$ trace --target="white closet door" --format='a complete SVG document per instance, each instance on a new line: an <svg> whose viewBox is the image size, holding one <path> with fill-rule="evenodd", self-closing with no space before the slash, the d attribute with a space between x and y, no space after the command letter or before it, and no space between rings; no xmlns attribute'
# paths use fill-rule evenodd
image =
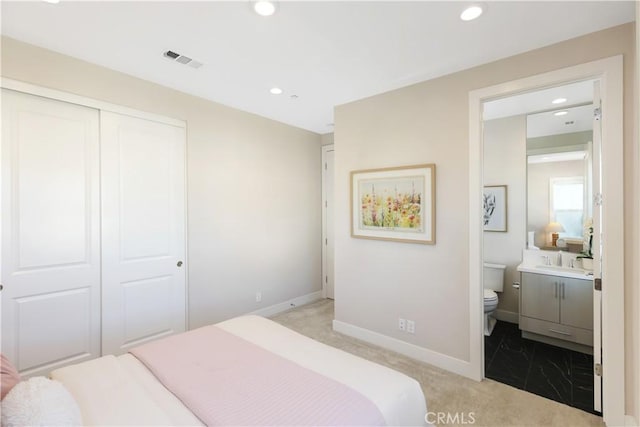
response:
<svg viewBox="0 0 640 427"><path fill-rule="evenodd" d="M102 316L102 354L120 354L135 346L147 341L185 330L185 270L185 129L149 120L101 111L102 226L102 253L103 257L102 286L103 307Z"/></svg>
<svg viewBox="0 0 640 427"><path fill-rule="evenodd" d="M11 91L2 90L2 256L2 350L24 375L40 375L67 364L100 356L100 295L99 114L97 110L72 104Z"/></svg>

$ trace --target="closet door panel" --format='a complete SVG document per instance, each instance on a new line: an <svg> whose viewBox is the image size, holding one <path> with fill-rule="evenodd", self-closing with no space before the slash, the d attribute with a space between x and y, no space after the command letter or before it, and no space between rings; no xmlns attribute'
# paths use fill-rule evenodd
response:
<svg viewBox="0 0 640 427"><path fill-rule="evenodd" d="M99 113L94 109L3 89L2 122L2 273L2 349L24 375L43 374L62 365L100 356L100 306Z"/></svg>
<svg viewBox="0 0 640 427"><path fill-rule="evenodd" d="M103 353L118 354L147 341L185 330L185 255L185 133L183 128L152 121L106 112L101 112L101 131L103 218Z"/></svg>

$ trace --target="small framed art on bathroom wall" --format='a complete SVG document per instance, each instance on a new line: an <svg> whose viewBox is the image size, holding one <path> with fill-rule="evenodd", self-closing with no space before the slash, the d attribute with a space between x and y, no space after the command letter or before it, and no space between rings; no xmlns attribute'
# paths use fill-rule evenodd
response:
<svg viewBox="0 0 640 427"><path fill-rule="evenodd" d="M507 185L498 185L496 186L485 186L483 196L483 217L484 231L505 232L507 231Z"/></svg>

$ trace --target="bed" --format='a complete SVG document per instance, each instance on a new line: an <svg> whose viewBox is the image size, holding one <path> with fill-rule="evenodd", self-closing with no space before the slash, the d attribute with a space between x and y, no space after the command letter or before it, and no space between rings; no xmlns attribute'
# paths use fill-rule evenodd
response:
<svg viewBox="0 0 640 427"><path fill-rule="evenodd" d="M259 316L244 316L220 323L147 343L121 356L106 356L90 361L58 369L51 373L51 378L63 384L77 402L85 425L173 425L177 426L210 425L425 425L426 403L418 381L403 374L318 342Z"/></svg>

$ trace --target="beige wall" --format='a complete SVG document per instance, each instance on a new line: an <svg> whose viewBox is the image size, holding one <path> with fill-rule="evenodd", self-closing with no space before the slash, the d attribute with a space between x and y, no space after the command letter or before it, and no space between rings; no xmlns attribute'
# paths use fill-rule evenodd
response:
<svg viewBox="0 0 640 427"><path fill-rule="evenodd" d="M494 314L498 319L518 322L517 317L508 313L519 313L519 292L512 287L512 283L520 280L520 273L516 270L522 259L522 251L526 245L526 225L527 211L526 188L527 184L526 161L526 115L520 115L483 122L484 156L483 171L484 185L507 185L507 232L483 232L483 257L486 262L506 265L504 290L499 296L498 311Z"/></svg>
<svg viewBox="0 0 640 427"><path fill-rule="evenodd" d="M549 71L619 54L624 55L624 110L625 228L630 232L637 217L634 207L640 192L634 172L639 163L633 138L635 41L634 27L631 23L397 90L337 107L335 116L336 172L336 303L336 320L415 344L421 348L466 361L470 358L469 340L468 229L469 178L468 171L468 113L469 91ZM354 239L349 236L349 170L416 164L433 161L437 166L437 244L432 246ZM635 314L639 309L635 279L640 255L632 233L627 233L625 244L625 274L626 368L627 378L637 373L640 358L634 336L640 334ZM626 381L626 405L628 412L637 413L634 381ZM397 331L397 320L400 316L416 321L416 335L411 335Z"/></svg>
<svg viewBox="0 0 640 427"><path fill-rule="evenodd" d="M189 318L191 327L207 324L321 290L320 216L321 154L319 135L185 94L117 72L7 38L2 38L2 76L171 117L186 120L188 137L187 145L188 181ZM256 291L262 291L262 303L255 303Z"/></svg>

